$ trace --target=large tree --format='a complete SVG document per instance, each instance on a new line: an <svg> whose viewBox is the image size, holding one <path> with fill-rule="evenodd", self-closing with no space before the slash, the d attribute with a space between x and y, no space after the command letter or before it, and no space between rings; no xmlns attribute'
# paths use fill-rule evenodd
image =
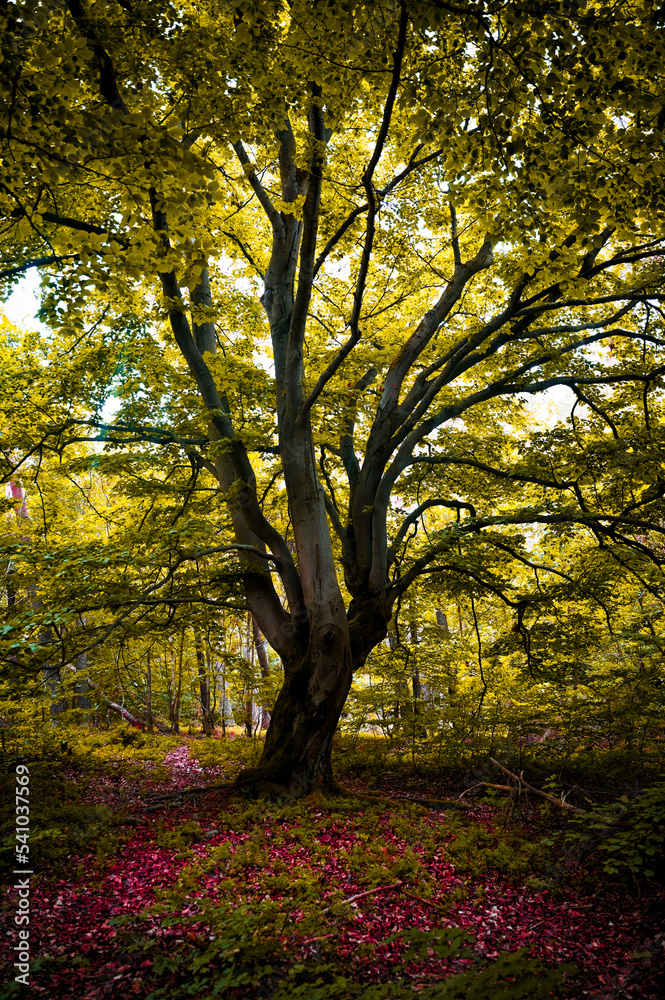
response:
<svg viewBox="0 0 665 1000"><path fill-rule="evenodd" d="M195 470L208 477L229 511L246 602L285 670L259 767L241 778L247 784L331 788L331 740L351 684L413 581L428 573L466 580L506 602L528 654L528 604L543 597L540 579L530 597L518 589L511 565L551 575L571 601L585 583L554 559L539 568L534 549L552 554L556 533L577 531L656 592L660 558L648 532L662 532L663 245L665 97L661 73L665 42L659 5L527 2L204 0L72 0L50 2L2 3L2 277L8 284L32 267L44 273L42 318L52 329L67 399L41 401L20 442L23 454L60 453L83 438L184 449ZM569 424L539 426L525 399L564 385L575 403ZM8 431L5 475L16 481L22 465ZM271 490L286 490L288 518L270 511ZM111 423L101 412L111 387L123 402Z"/></svg>

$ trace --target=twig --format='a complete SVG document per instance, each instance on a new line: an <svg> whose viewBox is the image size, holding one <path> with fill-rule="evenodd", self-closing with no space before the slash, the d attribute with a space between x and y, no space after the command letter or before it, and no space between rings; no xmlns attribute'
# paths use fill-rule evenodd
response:
<svg viewBox="0 0 665 1000"><path fill-rule="evenodd" d="M361 899L380 892L396 889L402 887L402 881L398 880L395 884L389 885L382 885L355 895L344 900L340 901L340 903L349 904ZM332 906L330 906L321 911L321 916L331 911Z"/></svg>
<svg viewBox="0 0 665 1000"><path fill-rule="evenodd" d="M563 810L571 812L580 815L589 815L589 811L571 805L562 799L551 795L529 784L523 777L523 775L517 776L493 758L489 759L504 773L517 782L519 787L523 786L529 791L543 798L552 804ZM512 793L516 790L507 786L493 785L483 782L488 787L493 787L502 789L506 789Z"/></svg>
<svg viewBox="0 0 665 1000"><path fill-rule="evenodd" d="M448 914L449 911L447 907L441 905L431 900L428 900L413 893L407 891L406 889L402 888L402 893L407 896L425 905L433 908L444 914Z"/></svg>

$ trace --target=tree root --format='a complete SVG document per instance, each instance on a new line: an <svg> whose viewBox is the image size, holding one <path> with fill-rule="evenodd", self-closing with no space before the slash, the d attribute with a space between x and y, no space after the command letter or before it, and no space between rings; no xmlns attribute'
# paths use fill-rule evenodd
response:
<svg viewBox="0 0 665 1000"><path fill-rule="evenodd" d="M231 789L235 788L234 782L220 782L207 785L192 786L186 789L181 789L166 793L149 793L145 798L154 802L178 798L185 795L193 795L202 794L210 791Z"/></svg>
<svg viewBox="0 0 665 1000"><path fill-rule="evenodd" d="M167 808L170 801L178 800L187 795L201 795L210 791L225 790L234 790L234 782L223 782L207 785L195 786L166 793L153 793L146 796L147 804L141 810L141 815L129 815L118 821L118 825L139 825L148 813L152 813Z"/></svg>
<svg viewBox="0 0 665 1000"><path fill-rule="evenodd" d="M471 810L473 806L461 799L414 799L408 796L396 795L391 797L396 800L408 802L414 805L422 806L429 810L438 811L443 811L452 809L467 810Z"/></svg>
<svg viewBox="0 0 665 1000"><path fill-rule="evenodd" d="M358 791L348 788L334 778L331 789L327 797L355 798L371 804L401 806L402 801L412 805L422 807L426 810L439 810L452 809L469 810L473 807L468 803L459 799L416 799L399 794L385 795L373 790L365 791ZM317 794L318 800L327 798L321 792L311 794L305 798L307 802L313 799L313 794Z"/></svg>
<svg viewBox="0 0 665 1000"><path fill-rule="evenodd" d="M337 797L347 799L351 798L374 805L394 806L401 807L403 801L426 810L441 811L454 809L466 811L473 809L471 804L461 799L415 799L408 796L396 794L384 794L374 790L362 791L348 788L335 778L329 779L327 783L309 790L300 786L292 787L245 771L243 776L236 783L236 789L241 795L255 799L264 799L281 803L300 800L312 806L318 806Z"/></svg>

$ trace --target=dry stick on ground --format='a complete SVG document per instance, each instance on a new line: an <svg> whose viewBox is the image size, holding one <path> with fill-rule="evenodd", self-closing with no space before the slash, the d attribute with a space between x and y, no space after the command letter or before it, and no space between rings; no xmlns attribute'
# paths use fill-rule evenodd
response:
<svg viewBox="0 0 665 1000"><path fill-rule="evenodd" d="M497 767L517 784L517 786L481 781L461 794L465 795L470 791L480 786L508 792L513 796L516 792L520 793L523 789L543 798L558 808L577 815L592 816L599 816L595 812L576 807L566 802L563 797L558 798L535 787L525 780L522 772L517 776L494 758L489 758Z"/></svg>
<svg viewBox="0 0 665 1000"><path fill-rule="evenodd" d="M504 773L518 783L518 791L521 791L522 786L528 791L543 798L560 809L571 812L578 815L590 815L589 811L572 805L566 802L562 797L558 798L547 793L533 786L523 778L523 772L518 776L509 770L493 758L489 759ZM492 787L504 789L514 793L516 788L509 786L492 785L482 782L488 787Z"/></svg>
<svg viewBox="0 0 665 1000"><path fill-rule="evenodd" d="M402 886L402 881L398 880L395 884L387 885L381 885L355 895L339 902L346 904L352 903L358 900L380 892L397 889ZM331 911L333 907L331 906L321 911L321 916Z"/></svg>

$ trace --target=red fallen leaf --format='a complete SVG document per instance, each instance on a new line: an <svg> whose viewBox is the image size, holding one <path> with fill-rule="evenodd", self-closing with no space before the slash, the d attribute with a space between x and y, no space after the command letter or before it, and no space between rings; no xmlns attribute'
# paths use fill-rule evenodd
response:
<svg viewBox="0 0 665 1000"><path fill-rule="evenodd" d="M595 976L598 989L603 989L599 975L616 969L615 983L627 982L628 974L623 972L630 951L644 947L638 929L629 925L635 917L617 894L612 909L630 922L625 934L607 926L600 904L571 890L563 900L554 900L549 893L533 893L505 882L496 875L489 874L469 881L469 898L459 905L450 921L468 926L478 934L480 947L486 955L531 942L533 950L556 961L571 957ZM119 853L102 884L92 888L79 876L74 880L60 880L55 887L35 886L39 904L35 928L47 954L63 948L71 955L71 940L90 933L90 946L99 955L96 967L117 975L118 966L104 960L113 955L115 932L108 928L108 917L114 913L141 911L152 898L154 887L172 884L184 862L175 859L174 853L156 848L150 830L141 830ZM394 896L387 900L371 899L363 903L355 935L339 935L342 952L352 961L358 944L380 941L392 932L411 926L429 927L427 902ZM362 813L355 818L336 825L315 837L317 844L331 849L327 858L314 857L308 845L300 845L294 853L291 847L270 848L269 857L286 860L318 874L329 873L331 884L344 884L350 896L365 888L348 872L344 871L334 853L342 839L350 846L359 840L354 824L362 829ZM431 877L440 886L432 901L444 902L450 889L463 883L453 866L436 857L424 863ZM400 956L397 948L386 948L370 965L376 976L389 976L391 964ZM257 867L237 875L238 888L246 898L261 885ZM57 989L62 996L83 996L78 973L57 979ZM384 855L399 857L406 845L386 830ZM246 841L248 836L225 832L218 837L234 848ZM213 890L220 873L205 878L194 897ZM169 814L168 826L174 829L188 812L182 810ZM430 824L446 839L445 814ZM180 938L157 927L157 931L170 947ZM86 990L86 1000L109 995L102 989ZM479 814L486 829L492 828L491 810ZM591 978L585 986L588 997L599 996ZM206 843L195 848L202 856L211 848ZM627 1000L638 996L630 985L625 992ZM473 899L476 886L484 891L483 899ZM123 994L120 986L112 987L119 1000ZM124 782L125 794L133 790ZM185 755L179 757L184 770Z"/></svg>

